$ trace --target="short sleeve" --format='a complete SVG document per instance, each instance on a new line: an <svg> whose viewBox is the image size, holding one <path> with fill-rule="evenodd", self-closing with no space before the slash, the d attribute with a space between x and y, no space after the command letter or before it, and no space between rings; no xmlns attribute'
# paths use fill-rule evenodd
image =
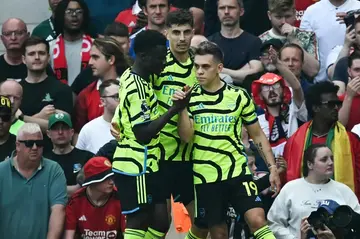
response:
<svg viewBox="0 0 360 239"><path fill-rule="evenodd" d="M254 38L254 42L251 50L250 48L249 51L250 49L249 53L249 57L248 61L250 62L252 60L259 60L261 52L260 51L262 43L260 39L261 38L256 37Z"/></svg>
<svg viewBox="0 0 360 239"><path fill-rule="evenodd" d="M243 91L241 99L243 107L242 114L241 112L241 117L245 125L250 125L258 121L257 116L255 109L255 105L249 95L244 91Z"/></svg>
<svg viewBox="0 0 360 239"><path fill-rule="evenodd" d="M74 114L73 113L73 93L70 87L69 86L59 82L59 85L54 87L56 87L59 89L57 93L57 96L55 100L54 105L55 108L66 112L70 115Z"/></svg>
<svg viewBox="0 0 360 239"><path fill-rule="evenodd" d="M134 80L135 81L132 85L128 90L124 100L125 100L125 105L124 103L125 110L129 113L129 117L132 128L136 125L144 123L150 120L151 116L151 108L149 100L148 101L149 96L148 92L147 87L141 80L135 77Z"/></svg>
<svg viewBox="0 0 360 239"><path fill-rule="evenodd" d="M59 164L56 163L53 170L54 170L52 177L51 183L49 186L50 195L49 196L50 205L51 207L57 204L60 204L65 206L67 201L67 188L65 175L62 169Z"/></svg>
<svg viewBox="0 0 360 239"><path fill-rule="evenodd" d="M76 211L76 207L74 203L74 200L70 199L70 200L66 207L66 215L65 230L76 230L77 226L77 220Z"/></svg>

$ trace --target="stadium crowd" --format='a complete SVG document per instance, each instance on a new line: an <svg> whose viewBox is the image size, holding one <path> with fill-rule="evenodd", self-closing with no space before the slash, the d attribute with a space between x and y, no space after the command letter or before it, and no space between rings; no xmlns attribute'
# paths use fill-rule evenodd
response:
<svg viewBox="0 0 360 239"><path fill-rule="evenodd" d="M171 225L187 239L257 239L360 238L360 1L354 0L119 0L113 5L91 0L48 0L52 15L29 32L24 19L10 18L2 25L1 39L6 51L0 58L0 238L49 239L113 239L149 239L172 238L167 234Z"/></svg>

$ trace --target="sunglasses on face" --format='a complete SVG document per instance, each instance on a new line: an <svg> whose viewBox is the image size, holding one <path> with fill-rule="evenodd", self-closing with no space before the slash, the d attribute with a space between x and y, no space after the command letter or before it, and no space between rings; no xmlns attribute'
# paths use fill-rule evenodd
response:
<svg viewBox="0 0 360 239"><path fill-rule="evenodd" d="M329 108L333 108L338 107L339 109L342 105L342 101L338 100L330 100L332 101L327 101L321 102L321 104L327 106Z"/></svg>
<svg viewBox="0 0 360 239"><path fill-rule="evenodd" d="M43 147L44 145L44 141L42 140L20 140L17 142L24 143L24 145L28 148L32 148L34 145L35 143L36 147Z"/></svg>
<svg viewBox="0 0 360 239"><path fill-rule="evenodd" d="M4 122L9 122L11 119L11 115L0 115L1 121Z"/></svg>
<svg viewBox="0 0 360 239"><path fill-rule="evenodd" d="M271 90L269 89L274 89L272 90L278 89L282 86L281 85L280 83L276 83L272 85L262 85L261 88L263 92L266 92Z"/></svg>

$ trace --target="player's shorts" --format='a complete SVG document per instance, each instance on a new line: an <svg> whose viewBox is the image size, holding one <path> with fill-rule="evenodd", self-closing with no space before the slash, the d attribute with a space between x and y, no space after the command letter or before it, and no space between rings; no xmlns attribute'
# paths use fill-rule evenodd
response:
<svg viewBox="0 0 360 239"><path fill-rule="evenodd" d="M228 180L219 182L204 184L199 184L195 185L195 208L196 216L202 223L202 225L207 225L208 228L225 222L227 218L227 212L230 203L238 214L243 216L246 211L255 208L262 208L262 203L258 193L259 193L251 175L244 175Z"/></svg>
<svg viewBox="0 0 360 239"><path fill-rule="evenodd" d="M159 171L154 173L148 173L138 176L131 176L115 173L114 181L117 188L119 198L120 198L122 210L122 214L130 214L157 204L166 204L166 197L163 191L163 189L160 172Z"/></svg>
<svg viewBox="0 0 360 239"><path fill-rule="evenodd" d="M163 178L165 194L167 199L170 199L171 195L172 195L175 202L182 202L186 207L190 202L194 200L193 172L193 166L192 162L176 161L159 161L159 170Z"/></svg>

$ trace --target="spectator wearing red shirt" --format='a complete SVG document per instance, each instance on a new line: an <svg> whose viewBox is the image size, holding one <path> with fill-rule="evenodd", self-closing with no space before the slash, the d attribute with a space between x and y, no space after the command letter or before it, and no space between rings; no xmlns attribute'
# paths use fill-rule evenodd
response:
<svg viewBox="0 0 360 239"><path fill-rule="evenodd" d="M116 191L114 188L114 183L112 179L113 175L111 162L107 159L103 157L94 157L87 162L84 167L85 180L83 184L83 188L79 189L70 199L66 207L65 239L86 238L123 238L122 233L125 227L125 218L121 213L121 206L120 201L116 195Z"/></svg>
<svg viewBox="0 0 360 239"><path fill-rule="evenodd" d="M349 82L345 94L339 96L339 99L344 102L339 112L339 120L345 127L349 132L355 125L360 123L360 107L359 109L360 101L360 94L359 96L360 90L360 53L356 51L350 55L348 59L348 68Z"/></svg>
<svg viewBox="0 0 360 239"><path fill-rule="evenodd" d="M128 27L129 34L131 34L133 29L136 25L137 19L137 15L142 11L142 7L138 0L136 1L134 5L132 7L122 11L118 14L115 20L115 22L120 22L124 24Z"/></svg>
<svg viewBox="0 0 360 239"><path fill-rule="evenodd" d="M101 105L99 87L103 81L118 78L128 66L128 63L122 51L122 49L119 43L110 37L96 39L94 42L90 54L91 57L89 63L92 69L94 76L98 78L98 80L93 82L80 92L75 103L74 122L74 128L76 133L79 133L82 127L88 122L102 115L104 111L103 107Z"/></svg>

